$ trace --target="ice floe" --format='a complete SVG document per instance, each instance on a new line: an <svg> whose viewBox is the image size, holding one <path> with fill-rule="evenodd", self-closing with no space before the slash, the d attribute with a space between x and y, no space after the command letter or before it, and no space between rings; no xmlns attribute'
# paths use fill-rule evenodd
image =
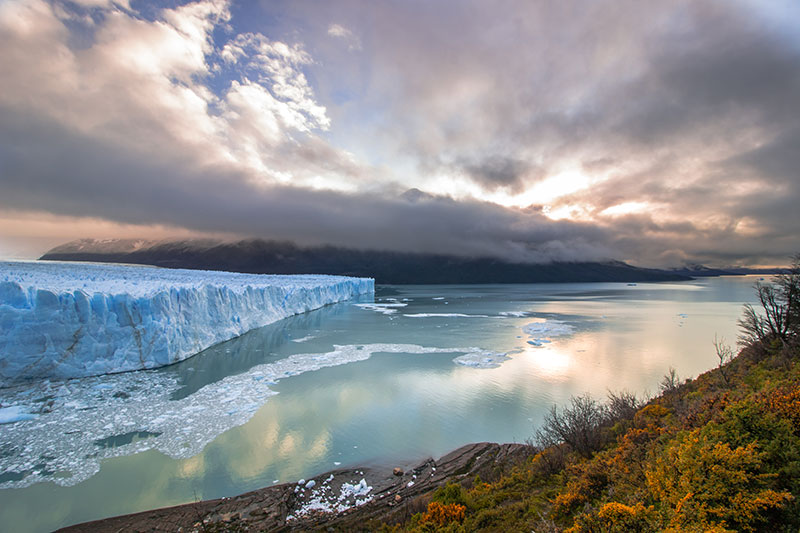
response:
<svg viewBox="0 0 800 533"><path fill-rule="evenodd" d="M0 424L7 424L20 421L31 420L37 417L37 415L30 412L30 407L17 405L3 408L0 408Z"/></svg>
<svg viewBox="0 0 800 533"><path fill-rule="evenodd" d="M540 347L551 342L551 337L565 336L573 333L575 329L572 325L556 320L549 319L530 323L521 328L530 338L527 342L528 344L536 347Z"/></svg>
<svg viewBox="0 0 800 533"><path fill-rule="evenodd" d="M67 486L76 484L99 472L101 460L155 449L173 458L189 458L201 452L205 446L225 431L246 423L267 400L277 393L269 386L288 377L321 369L365 360L378 353L407 354L462 353L453 362L479 368L490 368L493 364L502 362L504 356L473 347L451 348L426 347L412 344L378 344L335 345L330 352L295 354L271 363L257 365L242 373L208 384L186 397L173 400L173 393L182 386L174 373L162 370L134 372L60 381L44 381L0 389L0 411L6 420L0 435L0 488L18 488L45 481Z"/></svg>
<svg viewBox="0 0 800 533"><path fill-rule="evenodd" d="M387 315L391 315L397 313L398 308L406 307L408 303L401 303L365 303L353 304L359 308L376 312Z"/></svg>
<svg viewBox="0 0 800 533"><path fill-rule="evenodd" d="M316 335L310 335L295 339L291 339L292 341L293 342L298 343L302 343L312 339L316 338Z"/></svg>
<svg viewBox="0 0 800 533"><path fill-rule="evenodd" d="M466 318L489 318L489 315L468 314L458 313L415 313L413 314L405 314L402 316L413 318L430 318L437 317Z"/></svg>
<svg viewBox="0 0 800 533"><path fill-rule="evenodd" d="M476 368L483 368L483 369L499 367L503 362L509 359L508 355L504 353L485 351L478 351L465 354L457 357L453 359L454 362L460 365Z"/></svg>

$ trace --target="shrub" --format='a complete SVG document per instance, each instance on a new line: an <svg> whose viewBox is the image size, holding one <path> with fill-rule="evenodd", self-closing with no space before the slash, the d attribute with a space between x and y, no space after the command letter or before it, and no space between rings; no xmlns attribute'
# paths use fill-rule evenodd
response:
<svg viewBox="0 0 800 533"><path fill-rule="evenodd" d="M427 510L422 516L420 520L421 524L431 524L440 527L445 526L451 523L459 523L463 521L465 517L466 506L454 503L447 504L443 504L433 500L428 506Z"/></svg>
<svg viewBox="0 0 800 533"><path fill-rule="evenodd" d="M574 526L565 532L570 533L640 533L661 531L658 525L658 517L653 507L646 507L640 503L630 506L616 502L605 503L597 512L582 514L577 518Z"/></svg>
<svg viewBox="0 0 800 533"><path fill-rule="evenodd" d="M436 489L432 498L434 502L440 503L445 505L456 504L463 506L467 506L467 503L465 491L461 485L457 483L447 483L447 484Z"/></svg>
<svg viewBox="0 0 800 533"><path fill-rule="evenodd" d="M734 528L738 531L752 531L756 525L765 521L767 512L784 507L793 497L787 492L779 492L768 488L769 480L775 477L762 469L762 456L754 443L736 447L717 441L698 429L681 435L669 444L663 452L657 456L646 473L647 484L654 499L660 503L670 526L679 528L690 525L715 525Z"/></svg>
<svg viewBox="0 0 800 533"><path fill-rule="evenodd" d="M800 253L793 257L791 265L787 272L775 276L769 284L756 283L755 287L762 313L758 311L750 304L745 305L743 315L739 322L741 332L740 341L743 345L751 345L757 343L768 345L778 339L783 345L800 334Z"/></svg>
<svg viewBox="0 0 800 533"><path fill-rule="evenodd" d="M561 411L554 405L546 415L541 429L537 430L535 439L540 446L547 447L562 442L566 443L572 450L583 456L588 458L603 446L603 425L607 418L606 409L587 394L571 398L570 404Z"/></svg>

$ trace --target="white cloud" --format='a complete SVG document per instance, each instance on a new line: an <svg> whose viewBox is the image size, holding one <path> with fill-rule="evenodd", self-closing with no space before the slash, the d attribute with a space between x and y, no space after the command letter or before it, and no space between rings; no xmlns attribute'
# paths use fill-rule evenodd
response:
<svg viewBox="0 0 800 533"><path fill-rule="evenodd" d="M205 0L162 11L156 21L144 20L107 3L95 2L91 6L106 9L88 48L70 47L70 31L55 12L55 6L39 0L0 3L0 43L4 51L0 60L0 78L4 79L0 108L24 111L86 135L120 144L149 157L164 157L188 160L197 165L226 165L261 182L270 182L272 170L284 181L287 172L299 186L306 180L319 181L313 165L304 166L301 160L292 161L296 168L276 168L275 162L285 157L285 143L298 143L331 126L325 107L318 104L302 69L313 61L301 46L273 41L255 32L234 36L217 56L212 38L213 29L230 21L228 1ZM238 67L228 88L217 96L206 84L219 69L220 62Z"/></svg>
<svg viewBox="0 0 800 533"><path fill-rule="evenodd" d="M352 31L339 24L330 24L326 33L331 37L343 39L348 43L348 48L350 51L361 50L362 46L359 37L355 35Z"/></svg>

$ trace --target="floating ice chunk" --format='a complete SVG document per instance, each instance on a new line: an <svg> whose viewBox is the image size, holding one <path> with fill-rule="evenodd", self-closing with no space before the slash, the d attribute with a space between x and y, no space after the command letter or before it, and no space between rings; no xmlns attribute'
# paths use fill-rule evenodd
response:
<svg viewBox="0 0 800 533"><path fill-rule="evenodd" d="M298 343L302 343L315 338L317 337L314 335L309 335L296 339L292 339L292 342Z"/></svg>
<svg viewBox="0 0 800 533"><path fill-rule="evenodd" d="M509 359L508 355L504 353L491 352L485 351L478 351L462 355L453 359L454 362L461 365L470 367L486 369L499 367L503 362Z"/></svg>
<svg viewBox="0 0 800 533"><path fill-rule="evenodd" d="M333 464L336 466L340 466L341 464L341 462L335 461Z"/></svg>
<svg viewBox="0 0 800 533"><path fill-rule="evenodd" d="M545 321L529 323L522 328L524 332L533 337L551 337L568 335L573 333L575 328L572 326L563 322L555 320L549 320Z"/></svg>
<svg viewBox="0 0 800 533"><path fill-rule="evenodd" d="M528 340L527 343L533 346L539 347L545 345L543 344L551 343L551 341L547 339L535 338L536 339Z"/></svg>
<svg viewBox="0 0 800 533"><path fill-rule="evenodd" d="M387 315L395 314L398 308L406 307L408 305L405 303L401 303L364 303L354 304L355 306L363 309L372 311Z"/></svg>
<svg viewBox="0 0 800 533"><path fill-rule="evenodd" d="M504 311L499 313L499 315L504 316L518 317L520 318L530 316L530 313L525 311Z"/></svg>
<svg viewBox="0 0 800 533"><path fill-rule="evenodd" d="M187 358L210 346L283 318L374 291L374 279L334 276L275 276L104 264L43 262L0 262L0 324L4 324L0 342L0 386L28 378L65 378L97 375L164 366Z"/></svg>
<svg viewBox="0 0 800 533"><path fill-rule="evenodd" d="M38 415L30 413L30 408L20 405L0 408L0 424L6 424L35 419Z"/></svg>
<svg viewBox="0 0 800 533"><path fill-rule="evenodd" d="M443 300L446 298L444 297L434 297L431 299L436 300Z"/></svg>
<svg viewBox="0 0 800 533"><path fill-rule="evenodd" d="M471 318L488 318L488 315L477 315L457 313L417 313L415 314L404 314L405 317L416 318L448 317L454 317L458 318L462 317Z"/></svg>

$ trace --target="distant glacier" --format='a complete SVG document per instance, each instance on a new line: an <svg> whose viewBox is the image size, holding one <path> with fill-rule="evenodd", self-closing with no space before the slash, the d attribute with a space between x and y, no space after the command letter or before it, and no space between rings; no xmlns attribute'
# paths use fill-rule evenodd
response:
<svg viewBox="0 0 800 533"><path fill-rule="evenodd" d="M160 367L183 360L215 344L286 317L359 296L374 294L374 279L319 275L261 275L106 264L39 262L0 262L0 385L33 378L72 378Z"/></svg>

